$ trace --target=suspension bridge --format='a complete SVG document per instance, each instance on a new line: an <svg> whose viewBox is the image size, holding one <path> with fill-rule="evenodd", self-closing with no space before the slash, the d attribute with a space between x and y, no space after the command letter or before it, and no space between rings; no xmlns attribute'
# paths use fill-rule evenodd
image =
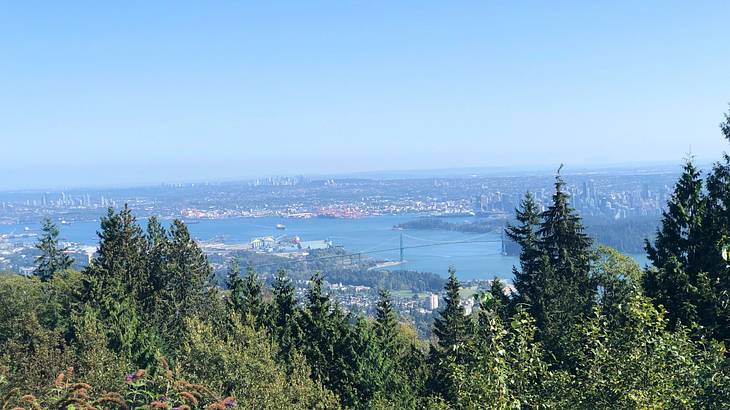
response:
<svg viewBox="0 0 730 410"><path fill-rule="evenodd" d="M398 235L393 237L374 246L363 250L343 253L339 253L335 255L311 256L306 256L288 259L283 257L281 261L271 263L251 264L252 267L257 270L275 267L283 267L301 263L310 263L319 261L334 260L339 260L339 265L363 268L363 257L377 254L398 252L398 261L389 261L388 266L399 266L402 268L406 262L405 255L407 250L462 244L489 243L501 243L501 252L485 254L488 255L506 254L506 239L504 231L502 230L499 238L494 238L494 232L479 235L469 239L448 241L449 240L439 241L409 235L402 232ZM422 243L410 244L405 244L406 239L419 241ZM398 246L382 247L387 246L398 239Z"/></svg>

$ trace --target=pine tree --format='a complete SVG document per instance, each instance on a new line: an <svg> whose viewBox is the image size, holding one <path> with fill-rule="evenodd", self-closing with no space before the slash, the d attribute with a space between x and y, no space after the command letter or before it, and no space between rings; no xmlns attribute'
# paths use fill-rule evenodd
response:
<svg viewBox="0 0 730 410"><path fill-rule="evenodd" d="M184 335L186 326L186 320L195 316L205 317L206 313L211 305L208 301L209 296L209 289L213 275L212 269L205 255L198 245L191 237L186 225L181 220L174 220L169 232L168 253L168 281L165 286L165 310L163 326L166 329L164 333L168 346L174 349L178 347Z"/></svg>
<svg viewBox="0 0 730 410"><path fill-rule="evenodd" d="M515 300L516 303L523 303L530 304L536 292L534 286L535 277L538 273L537 270L540 264L541 252L538 232L540 221L540 212L533 196L529 191L524 197L520 204L519 208L515 210L515 215L518 225L509 225L506 231L508 237L519 245L521 249L520 256L520 270L513 267L513 281L517 294Z"/></svg>
<svg viewBox="0 0 730 410"><path fill-rule="evenodd" d="M450 268L444 296L445 307L434 320L433 332L437 340L436 344L431 346L430 360L431 370L431 378L428 383L430 391L451 403L456 403L455 379L452 370L456 367L463 365L466 360L467 346L471 334L470 319L465 316L465 309L461 305L460 292L461 286L454 269Z"/></svg>
<svg viewBox="0 0 730 410"><path fill-rule="evenodd" d="M34 274L39 277L42 281L47 281L51 279L55 273L63 271L71 267L73 263L73 258L67 254L68 247L59 248L58 237L60 233L56 225L50 219L46 218L43 222L42 230L42 234L35 246L41 253L35 260L35 265Z"/></svg>
<svg viewBox="0 0 730 410"><path fill-rule="evenodd" d="M323 289L323 276L317 271L311 278L309 290L307 291L306 306L301 319L301 327L304 333L304 352L309 364L312 368L313 377L320 380L327 386L331 386L333 382L329 370L335 365L334 360L336 328L332 314L333 308L332 301Z"/></svg>
<svg viewBox="0 0 730 410"><path fill-rule="evenodd" d="M653 267L646 272L644 287L646 294L652 298L656 304L663 305L667 310L670 326L702 324L703 312L710 308L712 290L707 275L703 270L705 233L702 229L702 222L705 215L707 199L703 193L703 184L699 172L690 157L684 165L683 172L676 185L672 196L663 215L661 226L657 232L654 244L646 241L646 250Z"/></svg>
<svg viewBox="0 0 730 410"><path fill-rule="evenodd" d="M147 246L143 233L126 203L124 207L118 214L110 207L106 217L101 218L101 230L98 234L99 238L99 247L95 257L84 271L85 293L85 300L102 309L108 308L109 304L126 299L131 299L136 304L139 298L141 287L148 282L145 250Z"/></svg>
<svg viewBox="0 0 730 410"><path fill-rule="evenodd" d="M101 230L98 234L100 240L97 255L83 272L84 291L82 297L82 302L99 313L99 319L103 322L108 333L110 347L116 352L143 367L148 363L155 349L154 334L147 331L148 324L143 320L141 298L148 282L146 254L146 240L129 207L126 205L118 214L110 207L106 217L101 218Z"/></svg>
<svg viewBox="0 0 730 410"><path fill-rule="evenodd" d="M166 230L155 216L151 216L148 221L145 237L146 241L146 249L147 273L149 280L144 289L141 303L146 314L155 316L157 320L163 319L160 315L158 309L160 305L166 297L164 293L170 278L169 279L168 259L169 243Z"/></svg>
<svg viewBox="0 0 730 410"><path fill-rule="evenodd" d="M226 287L230 293L226 301L228 308L240 315L243 313L244 305L244 298L243 294L244 290L244 281L240 273L240 264L237 258L234 257L229 260L226 281Z"/></svg>
<svg viewBox="0 0 730 410"><path fill-rule="evenodd" d="M724 152L722 161L714 164L711 171L706 180L706 199L705 209L700 229L699 242L696 262L700 265L691 269L697 271L700 279L706 283L702 297L704 301L698 311L699 320L708 333L721 340L730 343L730 270L728 253L730 252L730 197L730 156ZM720 127L725 138L730 142L730 113L726 113Z"/></svg>
<svg viewBox="0 0 730 410"><path fill-rule="evenodd" d="M299 326L301 313L298 307L295 293L295 289L285 270L281 269L277 271L272 288L273 298L273 310L271 326L273 332L276 337L280 350L280 358L286 363L290 363L295 351L301 343L302 331Z"/></svg>
<svg viewBox="0 0 730 410"><path fill-rule="evenodd" d="M390 293L388 290L383 288L379 290L379 299L377 303L375 318L375 328L376 334L385 346L390 346L396 342L398 321L395 313L393 309ZM392 349L389 349L392 353Z"/></svg>
<svg viewBox="0 0 730 410"><path fill-rule="evenodd" d="M294 318L297 312L297 302L294 287L291 280L284 269L280 269L276 273L272 287L275 314L274 319L275 326L280 329L286 327Z"/></svg>
<svg viewBox="0 0 730 410"><path fill-rule="evenodd" d="M503 321L506 321L511 311L510 307L511 303L510 297L508 295L508 291L504 282L496 277L492 279L489 292L495 303L494 311L498 314Z"/></svg>
<svg viewBox="0 0 730 410"><path fill-rule="evenodd" d="M258 275L252 266L248 266L246 274L239 288L235 290L241 316L244 321L252 321L251 325L258 329L266 324L266 307L263 298L263 287Z"/></svg>
<svg viewBox="0 0 730 410"><path fill-rule="evenodd" d="M591 248L592 240L585 234L581 219L577 213L569 204L569 196L564 190L564 183L559 170L556 176L553 202L541 215L541 222L538 232L540 239L538 245L541 256L537 270L537 277L533 276L530 311L537 321L540 336L548 350L554 354L559 362L567 360L572 347L570 334L582 317L589 313L595 296L595 289L590 279L592 255Z"/></svg>
<svg viewBox="0 0 730 410"><path fill-rule="evenodd" d="M370 403L376 396L383 396L386 382L386 373L392 369L392 359L383 351L376 335L363 317L359 316L354 319L354 325L345 325L342 332L343 336L338 343L337 350L341 367L335 384L344 404L348 408L371 408Z"/></svg>
<svg viewBox="0 0 730 410"><path fill-rule="evenodd" d="M352 359L352 346L348 341L350 329L347 317L324 290L324 279L320 273L316 272L311 279L306 301L306 307L301 317L303 336L302 348L312 371L312 376L315 380L319 380L339 396L343 402L351 404L355 401L356 393L353 389L356 362L347 361L348 358Z"/></svg>

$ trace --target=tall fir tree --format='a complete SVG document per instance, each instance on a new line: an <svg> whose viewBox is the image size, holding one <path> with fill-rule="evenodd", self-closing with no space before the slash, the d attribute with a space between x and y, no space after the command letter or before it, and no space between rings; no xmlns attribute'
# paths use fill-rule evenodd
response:
<svg viewBox="0 0 730 410"><path fill-rule="evenodd" d="M243 313L244 305L244 282L240 272L240 264L237 258L233 257L228 262L226 281L225 285L229 292L228 298L226 300L228 308L240 315Z"/></svg>
<svg viewBox="0 0 730 410"><path fill-rule="evenodd" d="M513 266L513 283L517 292L515 302L520 303L530 304L535 294L534 282L541 259L541 252L538 232L540 221L540 212L533 195L529 192L527 192L521 202L519 208L515 210L515 218L519 224L515 225L508 225L506 233L509 238L520 246L520 270Z"/></svg>
<svg viewBox="0 0 730 410"><path fill-rule="evenodd" d="M253 321L249 324L258 329L267 324L267 310L263 298L263 285L258 274L252 266L248 266L246 274L242 281L240 291L237 291L239 300L241 317L245 321Z"/></svg>
<svg viewBox="0 0 730 410"><path fill-rule="evenodd" d="M212 269L205 254L191 236L186 225L181 220L174 220L169 230L167 263L168 277L165 292L167 296L164 306L165 311L163 324L166 329L164 333L167 345L172 349L176 349L181 342L186 331L186 320L193 317L205 317L208 310L212 305L208 301L213 274Z"/></svg>
<svg viewBox="0 0 730 410"><path fill-rule="evenodd" d="M55 273L63 271L70 268L75 260L67 253L68 247L59 247L58 238L60 233L58 228L48 217L43 221L42 230L42 234L35 246L41 253L35 260L35 265L34 274L39 277L42 281L47 281L51 279Z"/></svg>
<svg viewBox="0 0 730 410"><path fill-rule="evenodd" d="M430 392L453 404L456 400L455 382L452 370L466 361L467 347L472 332L470 319L465 315L465 309L461 304L460 290L461 286L454 269L449 268L449 277L444 287L445 291L444 297L445 307L439 312L439 316L434 319L433 333L436 338L436 344L431 346L430 356L431 376L428 383Z"/></svg>
<svg viewBox="0 0 730 410"><path fill-rule="evenodd" d="M307 294L305 308L301 317L301 326L303 333L302 349L312 370L312 378L320 381L338 395L343 402L352 404L356 396L352 386L354 374L353 366L357 363L345 361L351 353L347 340L350 336L348 318L333 301L325 290L324 279L320 272L315 272L310 281L310 286Z"/></svg>
<svg viewBox="0 0 730 410"><path fill-rule="evenodd" d="M532 291L530 311L536 319L540 336L548 350L555 355L559 362L566 362L563 366L570 366L568 357L573 349L571 332L584 316L590 312L595 295L595 289L590 278L592 255L592 241L585 233L581 218L569 204L569 196L564 189L565 183L560 174L560 168L555 178L555 191L552 198L553 202L541 215L538 247L540 255L536 274L532 279Z"/></svg>
<svg viewBox="0 0 730 410"><path fill-rule="evenodd" d="M712 335L730 344L730 233L730 178L730 156L724 152L722 161L714 164L711 172L708 176L706 184L707 194L707 203L702 225L702 244L699 253L702 257L701 271L706 272L712 293L708 304L702 313L702 320L703 326L707 327ZM724 115L724 121L719 125L725 138L730 142L730 111Z"/></svg>
<svg viewBox="0 0 730 410"><path fill-rule="evenodd" d="M382 380L381 388L378 394L387 399L387 403L390 407L399 408L415 408L424 377L423 353L410 341L405 338L394 307L390 292L383 287L379 292L379 296L373 326L380 353L378 364L380 368L379 376Z"/></svg>
<svg viewBox="0 0 730 410"><path fill-rule="evenodd" d="M151 216L148 220L145 236L146 242L146 257L148 281L143 292L143 297L141 301L143 309L147 314L155 317L155 320L164 320L163 313L158 310L166 297L165 291L170 280L167 257L168 257L169 243L166 229L155 216Z"/></svg>
<svg viewBox="0 0 730 410"><path fill-rule="evenodd" d="M385 346L390 346L396 342L398 329L398 320L392 305L391 293L385 288L379 290L379 297L376 308L375 317L375 328L376 334ZM393 353L394 349L386 349Z"/></svg>
<svg viewBox="0 0 730 410"><path fill-rule="evenodd" d="M154 355L156 346L154 334L146 329L147 324L142 320L143 312L141 300L149 279L147 272L146 249L146 238L127 204L117 213L110 207L106 216L101 219L101 229L98 233L99 239L99 247L96 255L89 266L82 272L84 287L82 302L89 307L99 312L99 317L108 332L109 344L112 349L124 357L142 366L146 365Z"/></svg>
<svg viewBox="0 0 730 410"><path fill-rule="evenodd" d="M703 182L699 172L692 159L688 158L672 195L663 214L662 221L653 244L647 240L646 245L647 255L653 266L646 272L644 283L645 292L655 303L663 306L667 311L670 326L703 324L702 318L711 306L712 286L702 264L706 259L704 241L706 237L702 228L707 203L707 199L703 191Z"/></svg>
<svg viewBox="0 0 730 410"><path fill-rule="evenodd" d="M334 364L335 340L334 332L336 331L332 316L333 306L331 299L324 289L324 279L320 273L316 272L311 279L306 298L306 307L301 318L301 326L304 333L304 353L312 369L313 377L321 381L327 386L331 386L333 381L330 375L330 370Z"/></svg>
<svg viewBox="0 0 730 410"><path fill-rule="evenodd" d="M270 327L277 340L280 350L280 359L286 363L290 363L295 352L299 347L301 343L302 333L300 326L300 310L297 305L296 295L294 285L284 269L279 269L275 275L272 287L273 301L273 310Z"/></svg>
<svg viewBox="0 0 730 410"><path fill-rule="evenodd" d="M104 310L109 304L126 299L131 299L136 303L139 299L141 288L147 281L146 240L129 207L125 205L118 213L112 208L108 209L107 216L101 218L101 230L97 233L99 237L99 246L95 257L84 271L85 293L85 300Z"/></svg>

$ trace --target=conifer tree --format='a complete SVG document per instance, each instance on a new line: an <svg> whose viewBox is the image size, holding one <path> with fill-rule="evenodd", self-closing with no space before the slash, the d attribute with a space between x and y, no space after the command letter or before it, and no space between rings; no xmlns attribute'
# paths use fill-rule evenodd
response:
<svg viewBox="0 0 730 410"><path fill-rule="evenodd" d="M67 254L68 247L59 248L58 240L59 230L55 224L48 218L43 221L42 234L35 246L41 253L35 260L35 265L34 274L39 277L42 281L47 281L51 279L55 273L68 269L73 263L73 258Z"/></svg>
<svg viewBox="0 0 730 410"><path fill-rule="evenodd" d="M351 406L358 401L358 394L354 386L357 382L357 369L358 363L352 350L352 338L357 336L350 335L349 317L344 314L339 306L333 303L329 295L324 288L324 279L320 273L316 272L312 277L307 295L305 308L301 317L303 336L302 348L312 371L312 378L320 381L338 395L347 406Z"/></svg>
<svg viewBox="0 0 730 410"><path fill-rule="evenodd" d="M672 195L663 214L661 225L657 232L654 244L646 241L646 250L653 267L646 272L644 283L645 292L657 304L663 305L667 310L670 326L702 324L701 318L711 303L711 286L706 273L702 271L702 262L705 257L704 252L702 222L705 215L707 200L703 192L703 185L700 173L692 159L688 158Z"/></svg>
<svg viewBox="0 0 730 410"><path fill-rule="evenodd" d="M166 297L164 293L167 287L169 280L169 270L167 265L168 247L168 239L166 230L155 216L151 216L148 221L145 237L146 241L146 250L147 272L149 280L145 287L141 303L145 312L156 317L157 320L162 319L158 308L163 302Z"/></svg>
<svg viewBox="0 0 730 410"><path fill-rule="evenodd" d="M462 365L466 359L467 345L471 334L470 319L465 316L465 310L461 303L460 293L461 286L454 269L449 268L449 277L444 287L445 291L444 299L445 307L434 320L433 332L437 340L436 344L431 346L430 358L431 370L431 378L429 382L429 388L432 393L440 396L445 400L451 403L456 403L456 392L454 388L454 375L450 372L456 366Z"/></svg>
<svg viewBox="0 0 730 410"><path fill-rule="evenodd" d="M378 365L380 369L379 375L382 379L382 385L380 390L377 394L382 395L381 399L387 398L389 407L402 408L415 408L419 389L422 383L423 359L423 355L414 344L405 339L396 313L394 309L390 293L386 288L379 290L379 299L376 307L375 320L373 326L380 352Z"/></svg>
<svg viewBox="0 0 730 410"><path fill-rule="evenodd" d="M99 239L99 247L96 256L83 272L84 291L81 300L91 308L99 312L99 318L108 330L109 344L116 352L140 365L148 363L155 349L154 334L146 331L147 324L142 320L142 305L140 301L149 279L147 274L146 249L146 240L129 207L125 205L119 213L109 208L107 215L101 219L101 229L98 233Z"/></svg>
<svg viewBox="0 0 730 410"><path fill-rule="evenodd" d="M494 310L500 317L505 322L510 315L510 310L511 301L505 283L499 278L496 277L492 279L489 292L495 303Z"/></svg>
<svg viewBox="0 0 730 410"><path fill-rule="evenodd" d="M297 302L294 287L291 280L284 269L281 269L276 272L272 288L275 313L274 322L275 326L280 329L286 327L293 319L297 311Z"/></svg>
<svg viewBox="0 0 730 410"><path fill-rule="evenodd" d="M337 373L336 389L340 394L344 404L349 408L370 408L369 403L376 397L381 395L385 391L386 373L392 370L392 359L382 349L376 335L368 324L364 317L359 316L354 319L354 326L346 325L342 330L343 336L337 346L338 358L342 366Z"/></svg>
<svg viewBox="0 0 730 410"><path fill-rule="evenodd" d="M251 325L258 329L262 326L266 324L266 307L263 300L263 286L259 278L258 273L254 270L252 266L248 266L246 274L238 288L236 290L241 317L244 321L253 320Z"/></svg>
<svg viewBox="0 0 730 410"><path fill-rule="evenodd" d="M332 367L336 365L334 356L335 352L336 334L337 328L333 316L333 303L323 289L323 276L317 271L311 278L309 290L307 291L306 308L302 317L302 329L304 333L304 353L312 369L313 377L320 380L326 386L331 386L334 381L330 373Z"/></svg>
<svg viewBox="0 0 730 410"><path fill-rule="evenodd" d="M728 255L730 251L730 197L730 156L724 152L722 161L714 164L711 171L706 180L706 198L705 210L702 220L700 240L697 253L699 266L694 268L702 280L706 274L706 285L703 297L705 301L698 310L699 319L703 327L714 337L724 341L730 344L730 268ZM725 138L730 142L730 113L726 113L720 127Z"/></svg>
<svg viewBox="0 0 730 410"><path fill-rule="evenodd" d="M281 269L276 272L272 288L273 298L273 311L271 327L277 339L280 350L280 356L286 363L290 362L295 350L301 342L302 335L302 331L299 326L300 320L300 311L298 307L295 293L295 289L285 270Z"/></svg>
<svg viewBox="0 0 730 410"><path fill-rule="evenodd" d="M113 208L109 208L106 217L101 218L101 229L98 233L99 239L99 246L96 256L84 271L85 293L85 300L100 308L103 312L110 304L129 299L135 304L139 299L141 287L148 280L145 256L146 240L129 207L125 204L124 208L119 213L115 212Z"/></svg>
<svg viewBox="0 0 730 410"><path fill-rule="evenodd" d="M175 349L183 338L186 319L196 316L205 316L205 313L211 305L207 300L209 296L209 288L213 274L212 269L205 255L198 245L191 237L186 225L181 220L174 220L169 232L168 255L168 281L166 285L165 317L166 337L168 345Z"/></svg>
<svg viewBox="0 0 730 410"><path fill-rule="evenodd" d="M240 273L240 265L238 259L234 257L229 260L228 265L226 281L226 286L230 293L226 301L228 307L239 315L242 314L244 307L244 281Z"/></svg>
<svg viewBox="0 0 730 410"><path fill-rule="evenodd" d="M515 302L530 304L535 293L534 283L537 270L540 265L541 252L538 232L540 221L540 213L536 202L533 195L529 192L527 192L521 202L519 208L515 210L515 217L518 223L517 225L508 225L506 233L509 238L520 246L521 250L520 255L520 270L513 266L513 282L517 293Z"/></svg>
<svg viewBox="0 0 730 410"><path fill-rule="evenodd" d="M390 293L387 289L384 288L379 290L379 297L376 308L375 321L376 326L375 327L376 334L383 344L387 346L391 345L396 342L398 321L395 313L393 309ZM393 353L395 352L392 349L388 349Z"/></svg>
<svg viewBox="0 0 730 410"><path fill-rule="evenodd" d="M584 315L589 314L595 295L595 289L590 279L590 272L592 257L591 247L593 242L585 233L580 217L569 203L569 196L564 190L565 183L558 170L556 177L552 204L541 214L541 221L538 233L540 237L538 246L541 255L537 277L532 280L533 294L531 301L530 310L537 321L541 339L545 342L545 347L555 355L559 362L566 360L572 348L569 341L571 331Z"/></svg>

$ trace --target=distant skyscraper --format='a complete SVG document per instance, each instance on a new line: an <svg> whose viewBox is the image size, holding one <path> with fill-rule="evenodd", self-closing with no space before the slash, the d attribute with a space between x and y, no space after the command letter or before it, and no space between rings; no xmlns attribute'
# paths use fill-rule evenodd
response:
<svg viewBox="0 0 730 410"><path fill-rule="evenodd" d="M434 310L438 309L439 302L439 298L437 294L432 294L434 293L430 294L429 303L429 310Z"/></svg>

